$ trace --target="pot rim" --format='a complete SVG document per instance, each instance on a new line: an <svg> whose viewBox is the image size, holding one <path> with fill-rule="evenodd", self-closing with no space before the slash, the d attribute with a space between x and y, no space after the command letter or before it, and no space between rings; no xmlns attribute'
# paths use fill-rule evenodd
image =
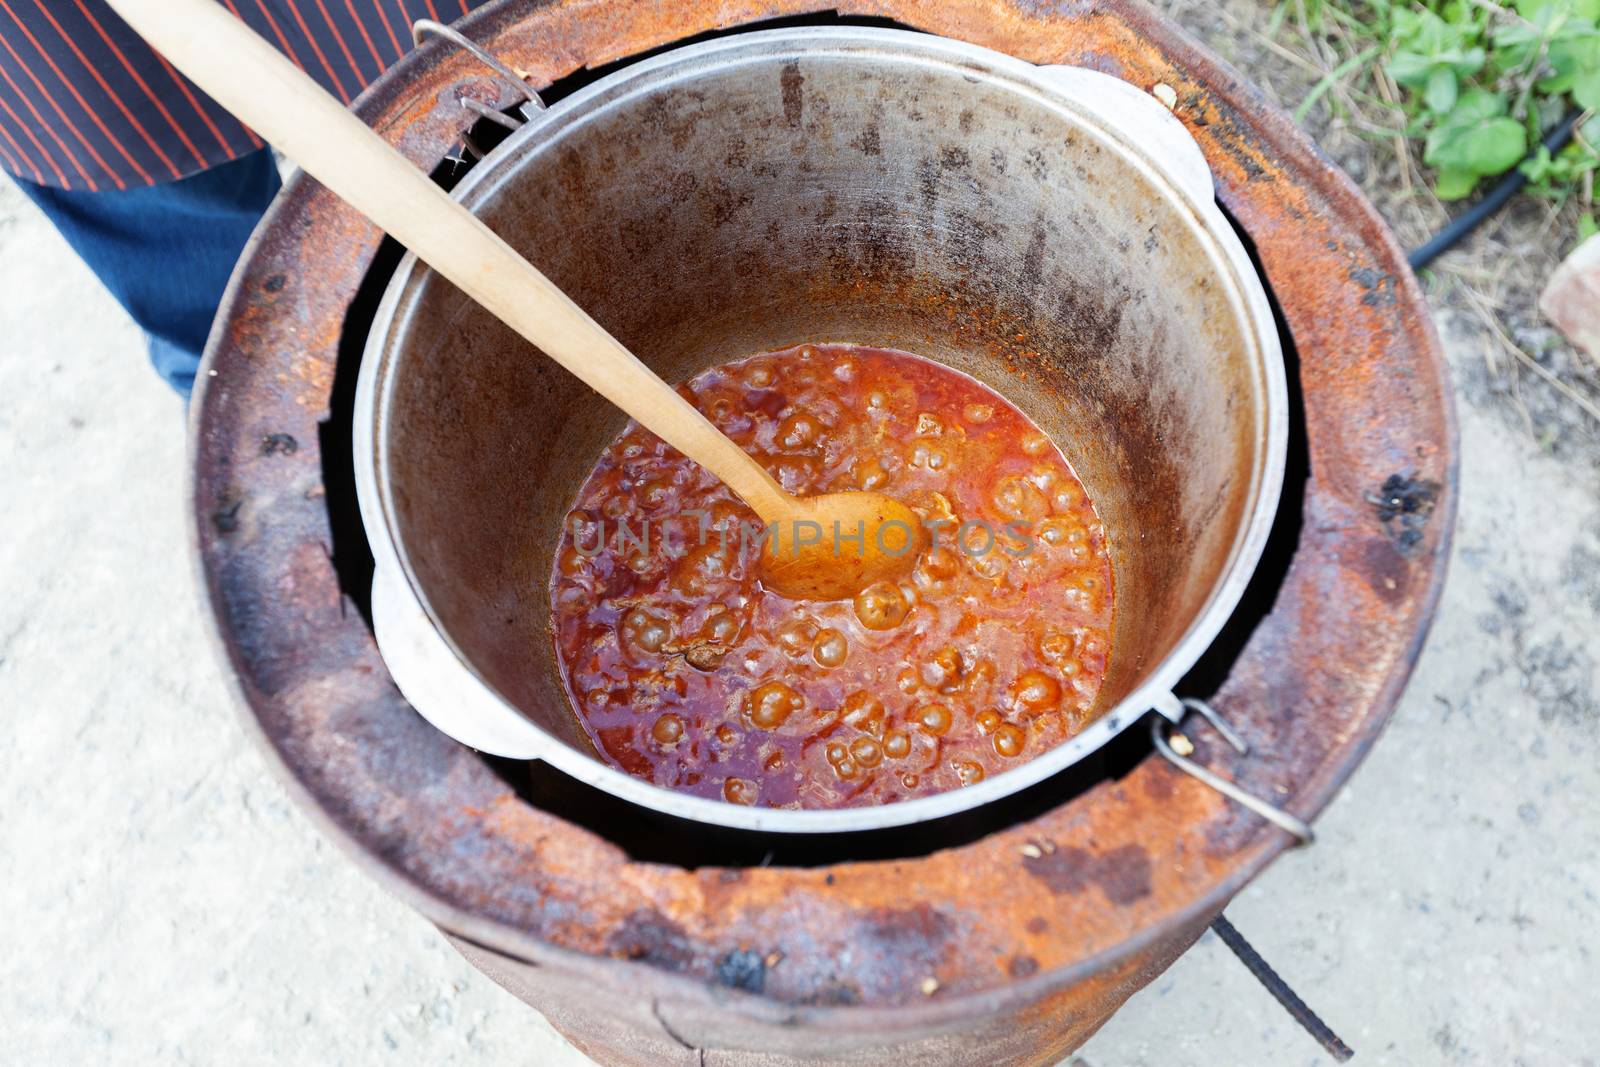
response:
<svg viewBox="0 0 1600 1067"><path fill-rule="evenodd" d="M457 685L463 703L500 718L520 739L526 750L499 753L544 760L576 779L649 809L699 822L763 832L820 833L871 830L928 821L966 811L1025 789L1070 767L1153 710L1175 720L1183 713L1171 689L1204 653L1231 615L1255 571L1277 511L1284 473L1288 431L1287 382L1277 327L1262 284L1241 241L1211 196L1208 172L1203 193L1179 171L1183 161L1159 158L1147 150L1151 131L1112 127L1106 110L1087 106L1050 78L1050 69L975 45L911 31L864 27L798 27L751 32L675 48L624 67L541 112L488 154L452 192L471 211L516 171L505 163L536 137L551 135L639 92L694 75L708 65L728 66L826 54L875 55L886 60L943 64L1032 96L1146 178L1205 253L1254 349L1251 364L1259 376L1256 457L1249 512L1234 540L1227 564L1189 629L1135 689L1081 732L1033 760L974 785L908 801L860 808L798 810L749 807L688 795L635 778L561 742L528 719L478 674L441 626L400 549L389 499L387 424L398 351L394 334L398 312L431 272L409 252L390 280L369 332L357 383L353 437L357 496L375 564L374 611L379 646L397 647L401 629L409 652L427 658L420 670L391 667L403 692L420 714L455 737L422 691ZM1192 146L1187 130L1150 97L1169 128L1162 131L1169 146L1174 128ZM476 734L475 747L493 746Z"/></svg>

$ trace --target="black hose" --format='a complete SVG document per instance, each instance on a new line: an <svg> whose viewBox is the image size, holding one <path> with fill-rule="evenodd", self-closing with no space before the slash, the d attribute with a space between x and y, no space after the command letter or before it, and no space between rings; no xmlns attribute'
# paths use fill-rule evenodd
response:
<svg viewBox="0 0 1600 1067"><path fill-rule="evenodd" d="M1455 218L1425 243L1409 253L1408 261L1413 271L1420 270L1458 243L1486 219L1496 212L1528 183L1519 166L1506 173L1483 199ZM1582 110L1572 110L1543 139L1542 144L1552 154L1561 150L1572 138L1578 122L1583 114Z"/></svg>
<svg viewBox="0 0 1600 1067"><path fill-rule="evenodd" d="M1295 1020L1339 1063L1345 1063L1353 1057L1354 1053L1295 993L1224 916L1219 915L1211 924L1211 928L1251 973Z"/></svg>

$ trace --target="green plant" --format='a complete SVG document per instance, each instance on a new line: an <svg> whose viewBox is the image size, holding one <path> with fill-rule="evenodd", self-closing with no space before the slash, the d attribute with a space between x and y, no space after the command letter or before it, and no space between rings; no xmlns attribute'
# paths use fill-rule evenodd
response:
<svg viewBox="0 0 1600 1067"><path fill-rule="evenodd" d="M1498 176L1521 164L1534 194L1558 199L1581 198L1580 230L1593 230L1593 176L1600 167L1600 119L1588 117L1569 146L1554 155L1538 144L1543 133L1571 109L1600 110L1600 0L1284 0L1279 18L1292 6L1306 30L1318 36L1328 74L1310 93L1297 114L1304 115L1332 86L1349 78L1363 99L1397 112L1390 125L1423 143L1422 163L1432 169L1435 193L1442 199L1458 199L1470 195L1483 179Z"/></svg>

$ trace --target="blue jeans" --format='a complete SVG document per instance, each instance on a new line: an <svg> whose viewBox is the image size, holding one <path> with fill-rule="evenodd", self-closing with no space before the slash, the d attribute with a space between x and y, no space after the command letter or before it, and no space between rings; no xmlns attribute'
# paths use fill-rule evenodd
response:
<svg viewBox="0 0 1600 1067"><path fill-rule="evenodd" d="M189 395L212 322L235 264L256 225L281 186L271 151L262 150L175 182L115 191L64 191L17 179L17 184L44 213L146 335L150 358L157 372L182 395Z"/></svg>

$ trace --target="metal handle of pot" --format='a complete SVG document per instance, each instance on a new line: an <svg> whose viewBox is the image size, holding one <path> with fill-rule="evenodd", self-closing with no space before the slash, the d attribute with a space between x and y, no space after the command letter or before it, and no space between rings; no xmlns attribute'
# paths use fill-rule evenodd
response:
<svg viewBox="0 0 1600 1067"><path fill-rule="evenodd" d="M529 86L523 77L496 56L454 28L431 19L420 19L412 24L412 40L419 47L430 38L437 38L467 53L487 67L524 99L518 110L520 118L509 115L472 97L461 96L457 102L470 113L514 131L546 109L546 105L538 93ZM475 142L469 129L462 134L462 144L473 157L480 159L487 153Z"/></svg>
<svg viewBox="0 0 1600 1067"><path fill-rule="evenodd" d="M517 759L542 759L551 742L540 730L513 713L474 678L414 598L405 594L405 579L380 566L374 575L372 590L372 622L380 654L399 691L427 722L457 741L489 754Z"/></svg>
<svg viewBox="0 0 1600 1067"><path fill-rule="evenodd" d="M1168 731L1181 724L1181 716L1175 720L1162 709L1162 714L1151 716L1153 742L1158 752L1177 768L1294 836L1300 846L1314 842L1314 834L1308 823L1250 792L1230 780L1188 758L1188 752L1180 753L1175 746L1175 741L1193 748L1183 734L1175 733L1169 739ZM1222 736L1235 751L1242 755L1249 755L1249 745L1213 707L1199 699L1185 698L1178 702L1184 710L1194 712Z"/></svg>

